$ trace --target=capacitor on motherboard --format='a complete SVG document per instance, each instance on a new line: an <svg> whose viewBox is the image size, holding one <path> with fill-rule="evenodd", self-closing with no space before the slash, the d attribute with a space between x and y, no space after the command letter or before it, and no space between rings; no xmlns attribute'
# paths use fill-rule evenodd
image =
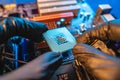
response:
<svg viewBox="0 0 120 80"><path fill-rule="evenodd" d="M80 32L84 33L87 29L86 30L86 25L83 23L79 25L80 27Z"/></svg>
<svg viewBox="0 0 120 80"><path fill-rule="evenodd" d="M64 27L65 25L65 19L63 18L60 19L61 25L61 27Z"/></svg>
<svg viewBox="0 0 120 80"><path fill-rule="evenodd" d="M61 27L61 22L59 21L57 21L56 24L58 28Z"/></svg>

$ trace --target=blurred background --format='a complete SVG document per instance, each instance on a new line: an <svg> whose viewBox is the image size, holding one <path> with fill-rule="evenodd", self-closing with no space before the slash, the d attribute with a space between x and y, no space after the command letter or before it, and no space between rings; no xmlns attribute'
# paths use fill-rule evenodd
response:
<svg viewBox="0 0 120 80"><path fill-rule="evenodd" d="M116 18L120 18L119 12L120 10L119 4L120 2L119 0L93 0L95 1L91 0L85 0L95 13L97 9L99 4L110 4L112 7L113 8L111 12ZM0 3L6 6L7 8L9 5L9 9L11 7L12 8L16 6L16 5L25 4L30 4L34 5L37 1L38 0L0 0Z"/></svg>

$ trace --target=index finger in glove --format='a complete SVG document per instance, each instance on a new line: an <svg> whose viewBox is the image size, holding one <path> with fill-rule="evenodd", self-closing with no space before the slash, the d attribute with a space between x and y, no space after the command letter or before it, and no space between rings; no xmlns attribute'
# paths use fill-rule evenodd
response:
<svg viewBox="0 0 120 80"><path fill-rule="evenodd" d="M118 58L110 56L110 55L105 54L102 52L98 50L91 46L84 44L77 44L73 49L73 53L78 62L80 62L85 68L89 72L97 78L97 80L116 80L115 77L116 79L117 70L119 70L120 62L120 60Z"/></svg>
<svg viewBox="0 0 120 80"><path fill-rule="evenodd" d="M95 59L98 59L102 61L104 61L104 59L106 59L116 61L118 62L119 60L116 59L118 58L115 59L111 56L107 54L106 54L99 50L89 45L85 44L78 44L75 46L74 47L72 51L73 51L73 54L75 57L77 59L81 62L87 63L87 62L91 64L92 64L93 61L98 61Z"/></svg>
<svg viewBox="0 0 120 80"><path fill-rule="evenodd" d="M74 52L72 53L76 55L77 54L81 54L84 53L82 54L89 53L96 53L94 54L100 53L100 51L91 46L87 45L88 44L84 44L78 43L80 44L75 45L72 51Z"/></svg>

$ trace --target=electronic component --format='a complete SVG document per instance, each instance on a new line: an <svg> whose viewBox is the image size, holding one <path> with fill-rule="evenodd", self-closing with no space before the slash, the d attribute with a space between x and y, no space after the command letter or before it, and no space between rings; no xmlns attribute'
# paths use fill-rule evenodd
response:
<svg viewBox="0 0 120 80"><path fill-rule="evenodd" d="M63 52L67 51L71 49L76 45L76 41L72 34L70 33L66 27L61 27L63 28L58 28L50 30L46 31L48 32L43 33L43 35L51 50L51 51L56 52Z"/></svg>
<svg viewBox="0 0 120 80"><path fill-rule="evenodd" d="M60 19L61 25L61 27L64 27L66 24L66 22L64 18L62 18Z"/></svg>
<svg viewBox="0 0 120 80"><path fill-rule="evenodd" d="M96 15L100 15L110 13L110 12L112 9L112 7L108 4L103 4L99 5L97 10Z"/></svg>
<svg viewBox="0 0 120 80"><path fill-rule="evenodd" d="M75 0L44 0L46 1L37 0L38 10L40 15L45 15L57 13L68 12L73 12L76 17L78 13L78 12L80 8L80 7L81 6L77 5L77 1Z"/></svg>
<svg viewBox="0 0 120 80"><path fill-rule="evenodd" d="M57 1L51 2L47 3L49 2L45 3L41 4L43 3L38 3L41 5L38 6L40 9L45 8L55 7L60 6L69 5L73 5L77 4L77 1L76 0L72 0L68 2L69 1L64 0L66 1Z"/></svg>
<svg viewBox="0 0 120 80"><path fill-rule="evenodd" d="M104 22L108 21L115 20L115 19L112 14L105 14L101 16L103 18Z"/></svg>
<svg viewBox="0 0 120 80"><path fill-rule="evenodd" d="M101 24L99 23L103 22L101 18L101 14L102 15L110 13L111 9L112 11L112 7L108 4L101 4L100 6L99 4L98 10L97 8L96 14L94 18L93 23L94 25Z"/></svg>
<svg viewBox="0 0 120 80"><path fill-rule="evenodd" d="M78 11L80 8L80 6L78 5L71 5L67 6L55 7L44 9L40 9L39 13L40 11L40 15L46 15L55 13L68 12L73 12L76 17L78 15Z"/></svg>
<svg viewBox="0 0 120 80"><path fill-rule="evenodd" d="M64 38L66 37L62 34L60 34L56 36L55 40L58 45L59 45L69 42Z"/></svg>
<svg viewBox="0 0 120 80"><path fill-rule="evenodd" d="M56 22L57 27L61 27L61 22L59 21Z"/></svg>
<svg viewBox="0 0 120 80"><path fill-rule="evenodd" d="M61 20L61 21L63 25L63 22L67 24L70 23L74 16L75 15L71 12L67 12L65 13L60 13L48 15L42 16L33 17L31 20L34 21L41 22L45 23L48 27L48 29L51 29L56 28L61 26L57 23L57 24L55 23ZM62 20L61 19L61 18L65 20L65 22ZM59 25L59 26L58 27L58 25Z"/></svg>
<svg viewBox="0 0 120 80"><path fill-rule="evenodd" d="M51 80L79 80L77 75L76 74L75 68L73 66L74 64L72 62L67 64L62 65L58 68L50 79Z"/></svg>

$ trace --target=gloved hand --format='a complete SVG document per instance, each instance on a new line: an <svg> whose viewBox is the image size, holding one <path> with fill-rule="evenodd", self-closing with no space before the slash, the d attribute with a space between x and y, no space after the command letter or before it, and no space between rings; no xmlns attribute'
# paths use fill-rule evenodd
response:
<svg viewBox="0 0 120 80"><path fill-rule="evenodd" d="M77 42L80 43L90 43L96 39L103 40L116 40L120 41L120 34L119 36L120 32L120 19L116 19L118 20L114 20L103 24L99 25L96 27L86 32L82 35L77 38Z"/></svg>
<svg viewBox="0 0 120 80"><path fill-rule="evenodd" d="M119 74L120 70L119 72L120 64L120 59L117 58L104 53L99 50L94 48L94 47L84 44L77 44L73 49L73 53L75 57L85 68L89 72L98 80L118 80L120 79ZM120 41L120 19L112 21L99 25L99 26L92 29L86 32L82 35L77 38L77 42L80 43L86 43L90 44L91 43L95 40L97 39L100 40L114 40L112 41L116 40Z"/></svg>
<svg viewBox="0 0 120 80"><path fill-rule="evenodd" d="M120 80L119 73L120 75L120 69L119 71L120 67L120 59L117 58L104 53L97 49L93 47L86 44L77 44L73 49L73 53L75 57L78 61L79 62L83 65L86 70L96 78L96 80Z"/></svg>
<svg viewBox="0 0 120 80"><path fill-rule="evenodd" d="M36 42L38 42L39 40L39 42L43 40L42 33L43 33L48 30L47 26L43 23L38 22L34 22L26 20L19 18L10 17L6 18L1 18L0 21L0 43L4 43L6 41L11 37L16 36L21 36L27 38Z"/></svg>
<svg viewBox="0 0 120 80"><path fill-rule="evenodd" d="M49 78L54 72L61 63L61 55L59 53L49 52L47 53L46 53L40 56L36 59L27 64L20 68L16 70L1 77L0 76L0 80L29 80L33 79L33 80L41 78L39 79L42 80L49 80ZM7 18L1 18L0 21L0 44L6 42L10 37L17 36L21 36L27 38L36 42L39 41L39 42L43 40L42 36L42 32L43 33L48 30L47 26L46 25L42 23L34 22L26 20L20 18L16 18L11 17Z"/></svg>
<svg viewBox="0 0 120 80"><path fill-rule="evenodd" d="M38 79L43 80L49 80L51 76L60 65L62 61L62 55L61 57L60 53L50 52L46 52L48 53L45 53L34 60L28 63L20 68L16 70L1 77L0 80L34 80Z"/></svg>

